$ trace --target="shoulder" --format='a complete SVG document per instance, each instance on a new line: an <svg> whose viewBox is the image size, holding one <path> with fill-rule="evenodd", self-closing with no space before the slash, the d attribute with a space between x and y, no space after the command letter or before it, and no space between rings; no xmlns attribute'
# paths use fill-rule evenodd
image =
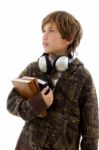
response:
<svg viewBox="0 0 99 150"><path fill-rule="evenodd" d="M38 70L39 69L38 66L38 62L36 61L32 62L31 62L24 68L26 69L22 69L24 70L20 73L19 77L22 77L23 75L34 76L35 76L35 74Z"/></svg>
<svg viewBox="0 0 99 150"><path fill-rule="evenodd" d="M84 64L80 59L76 58L73 62L73 64L72 64L75 69L77 74L81 75L86 78L91 77L92 77L90 71L89 72L88 68L86 68Z"/></svg>
<svg viewBox="0 0 99 150"><path fill-rule="evenodd" d="M36 61L32 61L34 62L31 62L25 67L29 69L37 67L38 62Z"/></svg>
<svg viewBox="0 0 99 150"><path fill-rule="evenodd" d="M33 69L33 70L37 69L38 70L39 68L38 64L38 60L31 62L26 66L26 69L31 69L29 70Z"/></svg>
<svg viewBox="0 0 99 150"><path fill-rule="evenodd" d="M75 58L73 62L71 63L70 70L72 70L72 75L74 79L75 77L75 80L79 83L85 83L87 80L87 82L90 81L90 83L93 82L92 76L89 70L88 71L88 67L87 69L84 64L80 59L76 58Z"/></svg>

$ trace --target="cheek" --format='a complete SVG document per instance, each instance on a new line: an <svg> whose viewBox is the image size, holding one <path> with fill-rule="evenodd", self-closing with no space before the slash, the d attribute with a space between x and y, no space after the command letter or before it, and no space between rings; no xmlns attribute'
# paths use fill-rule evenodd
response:
<svg viewBox="0 0 99 150"><path fill-rule="evenodd" d="M63 47L67 47L67 45L68 45L66 41L62 40L61 43L62 46L63 44Z"/></svg>
<svg viewBox="0 0 99 150"><path fill-rule="evenodd" d="M50 35L49 40L53 42L53 41L57 41L57 38L55 36L51 36Z"/></svg>

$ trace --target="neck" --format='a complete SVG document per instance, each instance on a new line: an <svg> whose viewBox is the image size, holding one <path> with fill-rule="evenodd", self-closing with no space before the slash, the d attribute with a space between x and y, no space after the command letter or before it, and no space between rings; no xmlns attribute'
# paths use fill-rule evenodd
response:
<svg viewBox="0 0 99 150"><path fill-rule="evenodd" d="M58 57L58 56L65 55L66 57L66 53L62 54L64 53L55 54L51 54L53 53L49 54L49 58L54 59Z"/></svg>

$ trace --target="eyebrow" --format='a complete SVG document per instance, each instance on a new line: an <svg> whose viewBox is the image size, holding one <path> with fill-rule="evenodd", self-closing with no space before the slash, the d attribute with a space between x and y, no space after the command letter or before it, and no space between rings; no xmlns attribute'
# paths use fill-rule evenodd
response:
<svg viewBox="0 0 99 150"><path fill-rule="evenodd" d="M55 26L52 26L52 25L47 28L55 28ZM44 25L44 27L43 30L45 27Z"/></svg>

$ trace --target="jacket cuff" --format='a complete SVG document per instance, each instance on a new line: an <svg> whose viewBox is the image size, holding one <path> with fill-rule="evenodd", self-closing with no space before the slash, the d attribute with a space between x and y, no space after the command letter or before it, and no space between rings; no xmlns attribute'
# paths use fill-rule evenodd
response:
<svg viewBox="0 0 99 150"><path fill-rule="evenodd" d="M41 93L38 94L29 99L29 102L32 106L34 110L37 115L44 114L44 111L45 113L47 108L48 108L43 99L41 95Z"/></svg>

